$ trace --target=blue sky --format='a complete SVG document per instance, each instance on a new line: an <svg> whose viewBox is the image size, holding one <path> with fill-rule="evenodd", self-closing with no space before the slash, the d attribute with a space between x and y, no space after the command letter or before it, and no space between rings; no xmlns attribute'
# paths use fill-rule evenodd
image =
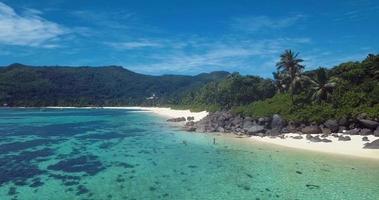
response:
<svg viewBox="0 0 379 200"><path fill-rule="evenodd" d="M95 0L40 0L36 1L22 0L0 0L0 65L7 65L15 62L33 65L62 65L77 66L88 65L92 66L119 65L137 72L156 75L165 74L195 74L217 70L238 71L242 73L271 77L280 53L287 49L298 51L305 62L307 70L321 66L330 67L347 60L361 60L369 53L379 53L379 3L368 0L339 0L275 1L233 0L228 1L218 0L185 0L137 1L115 0L111 1Z"/></svg>

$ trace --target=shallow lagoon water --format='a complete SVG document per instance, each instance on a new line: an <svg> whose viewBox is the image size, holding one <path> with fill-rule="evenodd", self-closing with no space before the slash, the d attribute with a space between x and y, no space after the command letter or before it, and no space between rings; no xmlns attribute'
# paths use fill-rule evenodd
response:
<svg viewBox="0 0 379 200"><path fill-rule="evenodd" d="M295 150L252 142L242 139L213 135L183 132L169 124L163 119L152 114L123 110L87 109L0 109L0 200L15 199L105 199L124 200L141 199L270 199L379 199L379 161L353 158ZM212 145L215 136L217 145Z"/></svg>

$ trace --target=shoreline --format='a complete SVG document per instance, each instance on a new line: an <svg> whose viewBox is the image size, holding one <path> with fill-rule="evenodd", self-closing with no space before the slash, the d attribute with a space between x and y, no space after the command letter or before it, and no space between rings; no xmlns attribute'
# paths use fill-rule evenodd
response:
<svg viewBox="0 0 379 200"><path fill-rule="evenodd" d="M246 138L251 141L258 142L285 147L298 150L303 150L315 152L353 157L365 158L370 159L379 160L379 149L363 149L365 143L374 141L379 138L371 135L367 136L370 141L361 141L364 136L358 135L349 135L351 139L350 141L337 141L339 140L331 135L325 138L333 141L328 143L322 142L312 142L306 139L304 134L302 134L303 138L301 139L297 139L291 138L295 136L299 136L299 134L289 133L284 135L284 139L279 137L271 138L273 137L267 137L251 136Z"/></svg>
<svg viewBox="0 0 379 200"><path fill-rule="evenodd" d="M189 110L180 110L172 109L169 107L102 107L105 109L130 109L128 110L134 109L153 113L160 116L167 118L175 118L186 117L184 118L190 117L194 117L194 122L196 122L202 119L208 115L207 111L196 112L192 112ZM136 111L139 112L141 111Z"/></svg>
<svg viewBox="0 0 379 200"><path fill-rule="evenodd" d="M349 156L379 160L379 149L364 149L363 146L368 141L362 141L362 135L349 135L351 139L350 141L338 141L338 139L330 135L325 138L333 141L328 143L322 142L312 142L306 139L305 134L301 134L302 139L294 139L293 136L299 136L299 134L292 133L283 134L285 138L267 136L263 137L257 136L248 136L241 138L250 141L264 143L272 145L280 146L297 150L303 150L336 155ZM194 117L195 122L200 120L207 116L208 112L204 111L200 112L192 112L189 110L175 110L168 107L140 107L137 106L133 107L46 107L44 108L63 109L114 109L139 110L135 112L149 112L167 119L172 118L187 117L189 116ZM368 136L369 142L371 142L379 138L372 135ZM184 123L172 122L178 124L182 125Z"/></svg>
<svg viewBox="0 0 379 200"><path fill-rule="evenodd" d="M135 110L139 110L135 112L147 112L155 114L170 119L168 118L173 118L186 117L184 118L190 117L194 117L194 122L196 122L200 120L208 115L207 111L196 112L192 112L189 110L180 110L172 109L169 107L150 107L130 106L131 107L125 106L127 107L45 107L43 108L60 109L106 109Z"/></svg>

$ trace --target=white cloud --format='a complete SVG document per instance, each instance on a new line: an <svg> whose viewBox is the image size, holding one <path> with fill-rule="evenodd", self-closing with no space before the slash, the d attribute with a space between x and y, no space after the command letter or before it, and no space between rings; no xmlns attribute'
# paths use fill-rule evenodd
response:
<svg viewBox="0 0 379 200"><path fill-rule="evenodd" d="M232 28L239 30L242 30L250 32L254 32L262 30L273 29L280 29L288 27L294 25L302 19L305 17L302 15L296 15L294 16L287 17L281 18L273 18L266 16L255 16L241 17L235 18L233 19L231 24Z"/></svg>
<svg viewBox="0 0 379 200"><path fill-rule="evenodd" d="M139 41L121 42L109 42L105 43L105 44L117 49L121 49L121 50L125 49L129 50L133 49L152 48L157 48L164 47L164 44L160 43L160 42L145 40L141 40Z"/></svg>
<svg viewBox="0 0 379 200"><path fill-rule="evenodd" d="M258 68L267 68L269 66L275 67L275 61L272 60L278 57L281 52L288 48L295 48L300 45L309 43L311 39L305 38L279 38L277 39L255 40L242 40L228 39L211 42L205 43L201 43L196 47L190 51L186 51L186 49L176 49L169 51L158 52L145 58L145 61L149 60L151 62L131 66L131 69L144 73L160 74L163 73L188 73L201 71L218 70L240 71L242 69L249 71L259 70L264 71ZM266 62L264 66L252 66L262 60L270 60L270 64ZM195 44L200 43L192 40L187 43Z"/></svg>
<svg viewBox="0 0 379 200"><path fill-rule="evenodd" d="M57 46L57 44L51 44L55 41L62 35L66 34L68 31L61 26L53 22L46 20L39 16L41 13L35 10L28 10L22 15L20 15L12 8L3 3L0 2L0 44L12 45L16 45L38 47L53 48Z"/></svg>

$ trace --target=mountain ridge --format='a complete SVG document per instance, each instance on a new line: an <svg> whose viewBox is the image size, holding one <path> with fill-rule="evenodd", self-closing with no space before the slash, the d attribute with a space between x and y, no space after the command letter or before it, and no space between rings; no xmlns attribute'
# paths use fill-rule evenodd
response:
<svg viewBox="0 0 379 200"><path fill-rule="evenodd" d="M157 76L141 74L119 66L106 66L98 67L82 66L78 67L58 66L32 66L16 63L0 68L0 103L15 106L62 106L73 105L77 106L94 105L98 106L109 105L137 105L153 103L167 103L171 100L177 99L181 92L201 86L212 81L216 81L226 77L231 73L220 71L206 73L202 73L194 76L186 75L163 75ZM147 102L145 98L154 94L159 98L154 102Z"/></svg>

